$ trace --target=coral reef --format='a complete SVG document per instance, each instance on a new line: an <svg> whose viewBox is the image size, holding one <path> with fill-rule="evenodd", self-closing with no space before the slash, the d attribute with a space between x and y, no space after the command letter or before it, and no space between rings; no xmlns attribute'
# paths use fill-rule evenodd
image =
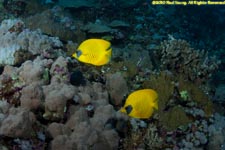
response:
<svg viewBox="0 0 225 150"><path fill-rule="evenodd" d="M117 106L121 106L125 96L128 94L128 89L127 84L125 80L120 72L116 72L118 73L111 74L107 74L106 77L106 85L108 92L109 90L110 97L111 99L110 100L113 105Z"/></svg>
<svg viewBox="0 0 225 150"><path fill-rule="evenodd" d="M46 59L44 60L39 57L37 57L34 61L28 60L23 63L19 69L18 67L18 75L17 75L20 81L22 81L27 85L32 84L30 83L39 84L41 85L49 82L48 79L44 78L44 75L45 69L49 67L50 64L51 66L52 60L48 60Z"/></svg>
<svg viewBox="0 0 225 150"><path fill-rule="evenodd" d="M215 93L215 95L213 99L215 102L222 103L222 105L225 101L225 87L222 83L222 85L220 85L216 88Z"/></svg>
<svg viewBox="0 0 225 150"><path fill-rule="evenodd" d="M225 137L225 117L217 113L211 118L212 123L209 127L208 132L209 130L209 143L207 147L208 149L212 149L212 148L216 150L224 149Z"/></svg>
<svg viewBox="0 0 225 150"><path fill-rule="evenodd" d="M161 47L158 51L159 55L160 55L161 67L162 70L166 69L171 71L174 73L178 74L182 74L185 78L190 80L192 81L207 82L207 79L209 79L214 71L218 69L218 65L221 63L214 57L210 57L207 53L207 52L203 50L199 51L200 50L195 50L192 48L190 46L186 41L182 40L177 40L172 37L171 38L171 39L167 41L162 42Z"/></svg>
<svg viewBox="0 0 225 150"><path fill-rule="evenodd" d="M159 136L158 131L158 130L154 124L149 124L149 125L147 129L146 133L144 137L144 142L146 146L146 149L149 150L156 149L160 149L162 147L163 139Z"/></svg>
<svg viewBox="0 0 225 150"><path fill-rule="evenodd" d="M92 0L59 0L57 4L67 8L77 8L75 9L84 8L98 8L102 6L103 6L105 5L100 2L102 1ZM129 0L129 2L125 2L121 0L118 0L118 2L113 2L109 1L108 3L109 3L108 5L116 6L120 6L122 8L127 8L135 6L139 1L140 3L140 0L134 0L130 2Z"/></svg>
<svg viewBox="0 0 225 150"><path fill-rule="evenodd" d="M63 147L68 149L68 145L66 143L64 146L58 143L65 142L78 148L90 148L102 146L112 149L116 148L118 144L118 134L112 129L106 129L105 126L109 118L113 118L117 116L115 116L115 111L112 106L108 102L108 95L105 90L102 89L102 84L96 83L92 86L89 84L85 86L78 89L79 90L78 94L80 98L77 102L82 105L77 107L80 108L76 108L70 107L68 111L72 114L67 118L69 118L65 125L61 125L59 129L64 128L68 128L74 131L70 134L66 133L62 135L60 134L56 136L52 142L52 149L59 149ZM88 104L94 106L94 114L90 119L87 112L89 111ZM89 97L88 100L85 98Z"/></svg>
<svg viewBox="0 0 225 150"><path fill-rule="evenodd" d="M5 1L1 2L3 6L7 11L8 12L14 14L15 16L19 16L23 14L25 12L27 4L27 1L25 0L3 0Z"/></svg>
<svg viewBox="0 0 225 150"><path fill-rule="evenodd" d="M174 130L178 128L179 126L186 125L191 122L191 121L190 117L189 119L186 113L183 109L182 107L176 106L172 108L165 113L165 115L161 115L159 116L160 118L160 123L165 126L163 127L166 128L168 130Z"/></svg>
<svg viewBox="0 0 225 150"><path fill-rule="evenodd" d="M57 82L55 83L59 82L68 83L70 78L70 75L67 67L69 66L67 66L68 62L67 59L61 56L59 57L58 57L52 65L49 71L49 72L51 76L51 82Z"/></svg>
<svg viewBox="0 0 225 150"><path fill-rule="evenodd" d="M62 8L56 6L51 9L46 10L41 13L36 14L30 17L24 19L24 21L27 27L34 30L38 28L44 33L52 36L59 37L61 40L68 41L66 40L80 42L84 40L85 38L85 33L80 31L80 26L82 26L83 25L79 22L74 22L71 16L65 13ZM36 20L39 20L37 23Z"/></svg>
<svg viewBox="0 0 225 150"><path fill-rule="evenodd" d="M65 110L67 109L66 106L67 100L72 99L76 91L74 87L73 86L62 83L61 84L57 82L51 82L51 84L43 87L45 98L45 112L43 115L44 118L50 120L55 120L62 119L64 115Z"/></svg>
<svg viewBox="0 0 225 150"><path fill-rule="evenodd" d="M211 87L210 82L212 74L217 70L220 63L215 57L211 57L213 53L208 48L217 47L216 43L211 44L206 50L196 50L196 41L188 36L189 41L177 40L181 37L188 34L186 28L176 26L188 26L184 15L181 21L174 20L171 24L171 16L181 11L176 8L166 8L161 7L155 8L149 5L149 1L144 2L139 0L128 1L120 0L106 2L102 0L46 0L37 1L33 0L28 1L20 0L5 0L0 7L5 9L0 9L0 20L3 20L0 27L0 149L42 150L81 149L163 149L170 150L185 149L213 149L217 150L224 149L225 138L224 99L224 85L218 79L219 86L216 85L215 94ZM156 90L159 96L159 109L149 118L140 120L128 116L118 111L130 91L148 88ZM106 66L96 67L83 64L70 57L85 38L103 38L111 41L113 52L112 60ZM3 19L7 18L13 18L21 14L21 19ZM223 53L223 45L218 51L218 55ZM172 33L166 42L168 33ZM211 41L218 41L217 37ZM205 49L207 44L202 44Z"/></svg>
<svg viewBox="0 0 225 150"><path fill-rule="evenodd" d="M20 103L21 107L33 110L37 109L43 105L44 96L43 89L40 85L32 84L31 84L27 86L22 89L21 92Z"/></svg>
<svg viewBox="0 0 225 150"><path fill-rule="evenodd" d="M109 102L109 95L103 84L96 82L90 83L88 80L85 85L75 86L70 83L68 64L68 60L61 56L54 60L38 57L33 60L29 60L25 62L19 67L5 66L3 73L0 77L1 81L1 122L5 124L0 126L1 135L8 136L12 138L20 138L22 139L16 142L15 141L16 147L21 147L22 143L28 143L27 147L31 146L35 147L32 142L33 139L37 133L37 129L33 129L33 127L40 130L38 124L45 122L52 122L47 128L46 130L53 139L51 149L60 149L59 143L65 142L72 145L73 147L66 147L69 145L65 145L64 148L68 148L74 149L74 147L82 148L107 147L110 149L114 149L118 147L118 143L119 137L113 126L108 120L113 119L122 118L117 115L113 107ZM46 81L45 73L47 68L49 73L48 81ZM10 101L15 94L15 98L16 104ZM32 139L25 141L22 140L27 137ZM20 86L20 90L16 90L16 86ZM59 121L63 123L59 124L53 121ZM14 108L14 106L19 106L18 108ZM37 141L37 143L42 143L41 141ZM9 127L8 122L11 122ZM7 81L6 78L10 78Z"/></svg>
<svg viewBox="0 0 225 150"><path fill-rule="evenodd" d="M167 142L165 142L169 145L173 145L173 148L169 148L168 150L173 149L194 149L198 148L205 149L210 149L212 148L218 150L222 148L224 143L224 132L223 134L224 127L223 122L224 124L224 119L222 115L216 114L215 116L208 118L210 119L205 119L197 120L193 122L188 124L185 128L185 126L180 126L176 131L172 132L167 132L167 139L166 137Z"/></svg>
<svg viewBox="0 0 225 150"><path fill-rule="evenodd" d="M129 23L125 22L121 20L113 20L110 24L109 22L109 26L113 28L126 28L130 27Z"/></svg>
<svg viewBox="0 0 225 150"><path fill-rule="evenodd" d="M142 85L143 88L150 88L155 89L158 93L162 93L164 94L159 94L159 101L158 99L159 107L158 113L159 115L159 120L160 124L168 130L173 130L177 128L178 126L187 124L187 123L191 122L190 118L188 117L186 111L185 113L184 108L193 108L193 106L197 106L203 109L206 114L206 116L210 116L213 112L213 108L212 103L206 94L199 88L194 85L191 81L186 81L181 75L180 78L173 76L173 74L167 71L166 72L162 72L159 74L155 74L151 75L149 80L145 80ZM180 94L182 91L186 91L189 95L189 98L186 100L182 98ZM181 116L176 116L179 115Z"/></svg>
<svg viewBox="0 0 225 150"><path fill-rule="evenodd" d="M20 94L20 90L25 86L23 82L19 81L15 74L11 73L13 74L7 74L3 73L0 77L0 98L1 100L5 100L9 103L17 106L20 102L19 101ZM8 67L4 67L6 68ZM6 70L8 69L4 69Z"/></svg>
<svg viewBox="0 0 225 150"><path fill-rule="evenodd" d="M111 22L109 23L101 21L103 20L97 19L96 19L94 23L92 22L90 22L82 27L82 30L86 31L88 37L94 37L92 36L100 37L106 40L120 43L122 39L123 40L126 39L126 33L129 28L129 24L126 23L122 21L118 20L114 20Z"/></svg>
<svg viewBox="0 0 225 150"><path fill-rule="evenodd" d="M59 0L58 4L64 7L69 8L79 8L86 7L90 8L91 7L99 7L95 4L95 0L88 0L90 1L86 0Z"/></svg>
<svg viewBox="0 0 225 150"><path fill-rule="evenodd" d="M32 126L35 122L36 121L35 116L33 113L23 108L10 108L7 116L2 120L0 130L0 134L5 136L12 137L20 137L24 138L31 137L33 132Z"/></svg>
<svg viewBox="0 0 225 150"><path fill-rule="evenodd" d="M48 53L54 50L57 51L57 48L59 51L61 46L62 48L62 44L57 37L49 37L45 35L42 34L40 30L31 31L27 29L25 29L24 24L21 20L17 19L12 20L8 19L3 21L0 28L0 33L1 37L0 41L1 45L0 56L0 65L14 65L22 62L34 55L41 54L44 52Z"/></svg>
<svg viewBox="0 0 225 150"><path fill-rule="evenodd" d="M97 33L99 34L104 33L108 33L113 32L113 29L109 27L108 26L103 24L100 20L98 20L94 23L90 23L84 26L83 29L83 30L88 32L89 33Z"/></svg>

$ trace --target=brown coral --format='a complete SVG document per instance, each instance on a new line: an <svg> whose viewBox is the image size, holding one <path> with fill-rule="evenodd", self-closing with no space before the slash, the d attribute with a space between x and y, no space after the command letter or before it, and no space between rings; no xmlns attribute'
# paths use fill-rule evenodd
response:
<svg viewBox="0 0 225 150"><path fill-rule="evenodd" d="M208 115L212 114L213 110L212 103L206 94L198 87L191 82L192 81L184 80L184 76L180 76L176 77L172 74L168 72L162 72L158 74L151 75L150 79L142 84L143 88L150 88L154 89L158 92L159 96L158 105L159 103L159 108L158 112L159 116L159 121L161 125L170 130L173 130L180 125L183 125L189 122L190 122L187 115L184 110L185 107L191 107L186 105L188 104L186 103L193 103L204 110L206 114L207 115ZM176 117L170 118L173 116L175 107L176 107L179 105L184 109L179 109L181 116L179 116L179 120L178 121ZM190 101L185 103L180 94L182 92L181 91L187 91L190 97ZM167 120L170 119L169 121Z"/></svg>

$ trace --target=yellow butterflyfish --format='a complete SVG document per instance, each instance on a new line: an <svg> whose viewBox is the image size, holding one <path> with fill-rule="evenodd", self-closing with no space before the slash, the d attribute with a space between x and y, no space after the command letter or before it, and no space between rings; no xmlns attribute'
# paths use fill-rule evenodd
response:
<svg viewBox="0 0 225 150"><path fill-rule="evenodd" d="M108 41L101 39L88 39L81 43L75 53L73 53L72 57L73 57L80 61L84 63L86 63L98 66L104 65L108 63L110 61L112 53L111 43Z"/></svg>
<svg viewBox="0 0 225 150"><path fill-rule="evenodd" d="M129 116L134 118L145 119L150 118L155 110L158 110L158 95L156 91L152 89L143 89L141 90L137 90L130 94L126 100L125 105L119 110L124 113L125 113Z"/></svg>

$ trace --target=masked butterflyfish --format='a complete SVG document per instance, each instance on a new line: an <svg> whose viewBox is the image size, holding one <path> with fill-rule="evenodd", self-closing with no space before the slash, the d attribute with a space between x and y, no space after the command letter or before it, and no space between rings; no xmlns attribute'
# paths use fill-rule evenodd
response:
<svg viewBox="0 0 225 150"><path fill-rule="evenodd" d="M75 53L73 53L72 57L73 57L80 61L84 63L86 63L98 66L104 65L108 63L110 61L112 53L111 43L105 40L101 39L88 39L81 43Z"/></svg>
<svg viewBox="0 0 225 150"><path fill-rule="evenodd" d="M129 116L134 118L145 119L150 118L152 115L154 111L158 109L158 96L157 92L152 89L141 89L143 90L139 90L135 91L129 95L125 102L125 105L119 110L124 113L125 113Z"/></svg>

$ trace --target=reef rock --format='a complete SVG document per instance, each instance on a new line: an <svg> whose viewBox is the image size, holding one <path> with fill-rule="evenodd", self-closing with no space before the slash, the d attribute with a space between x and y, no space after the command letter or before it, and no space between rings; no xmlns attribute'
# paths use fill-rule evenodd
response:
<svg viewBox="0 0 225 150"><path fill-rule="evenodd" d="M59 0L58 3L59 5L65 7L70 8L74 8L89 7L95 7L97 6L95 2L93 1L95 0Z"/></svg>
<svg viewBox="0 0 225 150"><path fill-rule="evenodd" d="M78 126L80 122L88 121L88 115L86 109L83 107L77 108L79 110L77 110L71 115L66 123L66 126L72 130L73 130Z"/></svg>
<svg viewBox="0 0 225 150"><path fill-rule="evenodd" d="M22 108L16 108L12 107L14 108L10 108L8 116L3 120L0 129L0 135L2 135L15 138L19 138L19 137L23 138L30 137L33 132L32 126L36 120L34 114L26 109Z"/></svg>
<svg viewBox="0 0 225 150"><path fill-rule="evenodd" d="M31 84L25 87L21 90L21 98L20 96L21 107L23 107L29 109L29 110L36 109L40 106L44 99L44 96L42 88L40 85Z"/></svg>
<svg viewBox="0 0 225 150"><path fill-rule="evenodd" d="M80 42L85 39L85 33L80 30L79 25L80 27L79 23L75 23L72 18L72 17L65 13L62 8L58 7L52 7L54 8L41 12L43 13L38 13L33 16L24 19L26 26L33 30L36 30L38 27L44 33L55 37L59 37L61 39L66 41L69 40Z"/></svg>
<svg viewBox="0 0 225 150"><path fill-rule="evenodd" d="M68 119L65 124L54 123L49 126L48 130L53 139L51 143L51 149L57 150L58 149L94 149L101 148L114 149L118 149L119 137L117 133L113 128L106 128L105 125L110 124L109 120L116 117L116 112L113 107L113 106L108 103L108 94L106 90L102 84L93 82L93 83L86 82L85 86L79 86L74 94L72 98L76 104L67 108L68 115L67 117ZM65 106L65 102L67 98L62 99L64 103L53 102L54 101L59 97L59 93L66 93L59 90L62 89L62 85L56 84L60 89L56 87L54 88L57 93L51 94L53 90L50 88L46 88L50 91L43 90L46 92L46 100L51 101L53 103L49 103L46 101L46 106L60 106L61 114L63 113L62 111ZM51 113L52 112L56 112L58 109L51 109ZM73 93L76 90L70 89ZM55 97L51 97L50 95L56 95Z"/></svg>
<svg viewBox="0 0 225 150"><path fill-rule="evenodd" d="M130 26L129 24L121 20L113 20L109 25L110 27L115 28L126 28Z"/></svg>
<svg viewBox="0 0 225 150"><path fill-rule="evenodd" d="M44 81L43 80L42 76L45 69L44 65L40 63L38 62L40 61L33 61L27 60L27 61L23 63L21 67L19 69L18 73L20 80L24 82L28 85L32 83L38 83L43 84Z"/></svg>
<svg viewBox="0 0 225 150"><path fill-rule="evenodd" d="M214 99L215 102L222 103L222 104L225 103L225 86L223 84L219 85L216 89Z"/></svg>
<svg viewBox="0 0 225 150"><path fill-rule="evenodd" d="M117 106L121 105L124 98L128 93L128 87L126 81L123 77L121 73L119 72L112 74L108 74L106 77L106 86L109 92L111 99L110 99L112 103L113 104Z"/></svg>
<svg viewBox="0 0 225 150"><path fill-rule="evenodd" d="M61 41L58 40L58 38L52 37L48 37L47 35L43 35L40 30L31 31L25 28L24 24L21 20L17 19L12 20L8 19L9 20L3 20L0 27L0 65L14 65L20 63L34 55L41 54L45 52L46 51L51 51L54 49L58 49L63 46L62 45Z"/></svg>
<svg viewBox="0 0 225 150"><path fill-rule="evenodd" d="M59 57L58 57L52 65L50 69L50 74L52 77L51 82L60 82L69 83L69 72L67 67L67 63L68 63L66 59L67 58L65 58L61 56Z"/></svg>
<svg viewBox="0 0 225 150"><path fill-rule="evenodd" d="M56 150L62 148L67 148L68 150L77 149L88 149L96 147L101 147L109 149L117 149L118 147L118 142L119 138L117 133L113 130L107 130L99 132L94 129L96 128L91 127L89 123L85 121L84 122L80 122L79 124L74 130L70 136L66 135L60 135L53 139L52 144L52 149Z"/></svg>
<svg viewBox="0 0 225 150"><path fill-rule="evenodd" d="M102 83L101 85L101 83L93 82L91 86L90 83L85 86L83 86L79 87L79 93L78 91L77 95L79 98L79 103L83 105L86 105L90 103L97 105L95 106L104 105L108 103L108 97L109 97L108 93L105 88L104 90ZM101 103L98 102L101 101ZM103 102L104 101L106 102Z"/></svg>
<svg viewBox="0 0 225 150"><path fill-rule="evenodd" d="M0 103L0 113L6 114L8 111L10 107L10 104L6 101L1 100Z"/></svg>
<svg viewBox="0 0 225 150"><path fill-rule="evenodd" d="M118 0L116 1L118 5L119 6L123 8L131 8L136 6L140 1L141 0L124 1L125 0Z"/></svg>
<svg viewBox="0 0 225 150"><path fill-rule="evenodd" d="M60 135L69 135L71 132L71 130L63 124L59 123L52 122L54 123L51 123L48 127L47 131L50 133L51 137L55 138L56 137Z"/></svg>
<svg viewBox="0 0 225 150"><path fill-rule="evenodd" d="M72 99L76 92L76 88L73 86L68 84L55 82L51 82L51 84L46 86L43 86L43 88L45 99L45 112L43 116L46 119L51 120L55 120L62 119L64 115L66 109L66 105L67 101L68 100Z"/></svg>
<svg viewBox="0 0 225 150"><path fill-rule="evenodd" d="M91 124L94 128L95 126L97 131L98 130L99 132L104 130L105 125L109 119L114 118L115 118L115 114L116 114L115 110L114 110L112 105L109 104L104 106L98 106L100 107L96 108L93 118L90 119Z"/></svg>
<svg viewBox="0 0 225 150"><path fill-rule="evenodd" d="M105 25L100 22L97 22L93 23L89 23L83 27L83 30L88 32L89 33L94 33L92 34L98 33L96 34L105 33L109 33L113 32L113 29L112 29L106 25Z"/></svg>

